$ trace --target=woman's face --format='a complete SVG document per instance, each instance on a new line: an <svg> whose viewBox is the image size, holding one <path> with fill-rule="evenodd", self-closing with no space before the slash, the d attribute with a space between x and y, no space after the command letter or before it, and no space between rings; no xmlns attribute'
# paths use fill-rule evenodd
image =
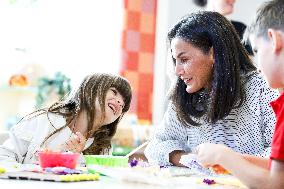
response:
<svg viewBox="0 0 284 189"><path fill-rule="evenodd" d="M115 121L117 118L121 116L122 112L122 110L125 104L122 96L115 88L111 88L107 91L105 101L105 117L103 121L102 125L106 125L111 123ZM100 106L98 100L96 100L96 113L97 117L101 117L102 115Z"/></svg>
<svg viewBox="0 0 284 189"><path fill-rule="evenodd" d="M228 15L232 13L233 12L235 0L212 0L208 1L208 9L212 10L210 11L214 11L218 12L223 15Z"/></svg>
<svg viewBox="0 0 284 189"><path fill-rule="evenodd" d="M198 91L203 88L208 88L210 85L212 76L214 60L213 57L213 49L210 50L208 54L204 54L204 52L200 49L195 47L189 43L179 38L174 38L171 42L171 50L173 58L176 60L175 68L175 72L178 77L183 80L186 85L187 85L186 90L189 93L193 93Z"/></svg>

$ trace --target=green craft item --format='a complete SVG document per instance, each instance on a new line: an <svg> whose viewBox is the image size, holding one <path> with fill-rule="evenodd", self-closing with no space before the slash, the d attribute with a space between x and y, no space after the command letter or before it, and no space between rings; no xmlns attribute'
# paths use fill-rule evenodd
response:
<svg viewBox="0 0 284 189"><path fill-rule="evenodd" d="M92 165L97 165L111 167L127 167L128 165L128 157L123 156L119 156L103 155L86 155L84 156L85 158L87 167L91 166ZM90 173L90 170L89 171Z"/></svg>

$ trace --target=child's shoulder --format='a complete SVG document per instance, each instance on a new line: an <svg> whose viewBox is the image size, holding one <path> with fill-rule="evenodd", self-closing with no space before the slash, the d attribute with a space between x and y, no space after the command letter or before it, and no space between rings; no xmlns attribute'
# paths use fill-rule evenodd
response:
<svg viewBox="0 0 284 189"><path fill-rule="evenodd" d="M40 126L41 127L45 125L49 125L51 123L56 127L62 126L65 122L64 118L60 115L59 115L52 113L48 113L44 112L46 113L34 113L27 116L22 119L19 123L14 126L14 129L27 130L34 130L38 127Z"/></svg>
<svg viewBox="0 0 284 189"><path fill-rule="evenodd" d="M47 133L52 130L59 128L65 125L65 120L62 116L54 114L55 113L50 113L48 114L45 113L37 115L32 115L32 114L25 118L13 127L11 128L10 132L17 137L27 141L31 141L34 136L41 135L40 133Z"/></svg>

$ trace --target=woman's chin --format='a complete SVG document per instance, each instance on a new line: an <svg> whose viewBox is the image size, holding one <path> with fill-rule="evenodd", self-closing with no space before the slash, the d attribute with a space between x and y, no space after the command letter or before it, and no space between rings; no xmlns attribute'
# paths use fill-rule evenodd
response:
<svg viewBox="0 0 284 189"><path fill-rule="evenodd" d="M197 90L196 90L191 86L187 86L186 89L187 93L191 94L192 93L197 92Z"/></svg>

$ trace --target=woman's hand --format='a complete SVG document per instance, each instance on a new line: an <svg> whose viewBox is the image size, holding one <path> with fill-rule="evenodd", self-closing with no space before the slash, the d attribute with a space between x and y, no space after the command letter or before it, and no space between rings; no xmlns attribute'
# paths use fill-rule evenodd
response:
<svg viewBox="0 0 284 189"><path fill-rule="evenodd" d="M182 155L184 155L188 154L183 151L178 150L171 152L169 155L169 160L173 165L178 166L185 167L185 165L184 165L179 162L181 158Z"/></svg>
<svg viewBox="0 0 284 189"><path fill-rule="evenodd" d="M76 153L81 153L83 151L87 140L86 139L80 132L76 132L74 136L73 136L67 141L65 143L62 147L62 150L66 151L70 151Z"/></svg>
<svg viewBox="0 0 284 189"><path fill-rule="evenodd" d="M205 143L203 144L199 144L201 145L197 146L196 150L198 162L202 164L203 166L208 167L216 165L222 165L222 156L225 155L225 156L228 155L233 152L231 149L225 146L220 144Z"/></svg>

